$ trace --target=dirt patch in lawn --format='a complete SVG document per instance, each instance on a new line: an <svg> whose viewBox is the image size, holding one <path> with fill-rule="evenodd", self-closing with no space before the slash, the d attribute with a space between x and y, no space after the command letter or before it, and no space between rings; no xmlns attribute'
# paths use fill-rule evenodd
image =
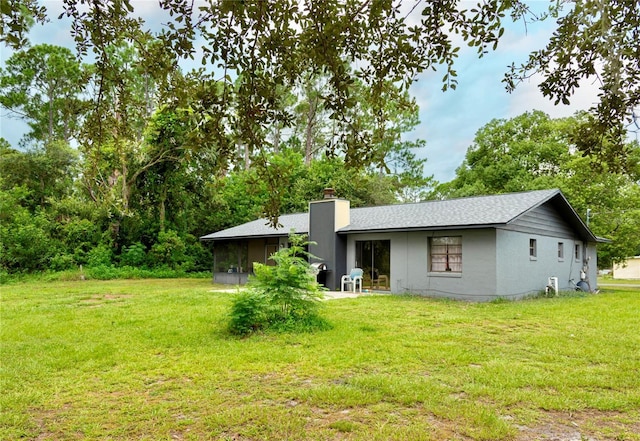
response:
<svg viewBox="0 0 640 441"><path fill-rule="evenodd" d="M516 426L518 430L517 441L533 440L558 441L605 441L640 440L640 420L618 412L608 412L587 410L579 412L563 412L551 411L545 412L538 422L529 426Z"/></svg>
<svg viewBox="0 0 640 441"><path fill-rule="evenodd" d="M107 293L105 294L95 294L90 297L82 299L78 302L82 305L97 307L102 305L102 304L122 301L134 297L129 294L113 294Z"/></svg>

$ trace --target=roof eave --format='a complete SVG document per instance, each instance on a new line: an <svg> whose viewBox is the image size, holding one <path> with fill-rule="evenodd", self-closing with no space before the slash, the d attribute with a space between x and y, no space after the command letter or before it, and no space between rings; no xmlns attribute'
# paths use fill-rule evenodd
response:
<svg viewBox="0 0 640 441"><path fill-rule="evenodd" d="M240 236L222 237L213 237L203 236L198 239L203 242L210 241L212 242L217 241L224 241L245 240L254 239L271 238L288 237L289 233L283 233L273 233L269 234L249 235ZM307 234L307 232L303 231L296 231L296 233Z"/></svg>
<svg viewBox="0 0 640 441"><path fill-rule="evenodd" d="M457 230L470 229L497 228L505 225L506 224L494 223L492 224L454 225L438 226L422 226L412 227L390 228L362 229L354 229L338 230L337 234L341 235L365 233L384 233L395 232L393 233L402 232L425 231Z"/></svg>

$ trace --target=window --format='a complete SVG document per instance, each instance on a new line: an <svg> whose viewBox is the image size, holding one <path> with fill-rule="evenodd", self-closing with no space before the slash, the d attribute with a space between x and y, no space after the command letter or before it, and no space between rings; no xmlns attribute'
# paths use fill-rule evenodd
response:
<svg viewBox="0 0 640 441"><path fill-rule="evenodd" d="M574 257L576 261L580 261L581 255L581 249L580 244L575 244L574 249Z"/></svg>
<svg viewBox="0 0 640 441"><path fill-rule="evenodd" d="M529 253L531 258L536 258L537 256L537 240L535 239L530 239L529 244Z"/></svg>
<svg viewBox="0 0 640 441"><path fill-rule="evenodd" d="M432 237L430 240L430 272L445 272L462 273L462 237Z"/></svg>
<svg viewBox="0 0 640 441"><path fill-rule="evenodd" d="M562 242L558 242L558 259L560 260L564 260L564 243Z"/></svg>
<svg viewBox="0 0 640 441"><path fill-rule="evenodd" d="M264 261L266 265L271 266L275 266L276 264L277 263L273 260L271 256L279 250L279 245L277 244L269 244L269 243L265 245L265 256Z"/></svg>
<svg viewBox="0 0 640 441"><path fill-rule="evenodd" d="M248 266L248 243L243 241L241 242L228 242L216 243L214 249L214 271L227 273L243 272Z"/></svg>

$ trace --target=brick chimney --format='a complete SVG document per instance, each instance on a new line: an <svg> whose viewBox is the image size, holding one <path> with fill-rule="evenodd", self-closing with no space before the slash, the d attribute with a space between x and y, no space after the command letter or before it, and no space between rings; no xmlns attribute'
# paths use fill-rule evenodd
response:
<svg viewBox="0 0 640 441"><path fill-rule="evenodd" d="M335 190L332 188L325 188L323 191L324 199L331 199L335 198Z"/></svg>

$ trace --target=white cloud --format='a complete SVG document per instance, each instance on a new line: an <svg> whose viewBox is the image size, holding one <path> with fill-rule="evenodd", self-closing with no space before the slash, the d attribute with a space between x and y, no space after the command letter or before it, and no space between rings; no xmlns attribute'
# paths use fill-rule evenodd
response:
<svg viewBox="0 0 640 441"><path fill-rule="evenodd" d="M538 87L542 76L536 75L519 85L513 93L507 93L502 80L511 62L517 65L526 61L530 52L543 47L548 41L555 27L553 22L528 23L526 27L522 21L506 25L506 31L496 51L490 52L479 60L473 48L463 47L454 68L459 71L457 90L444 93L440 92L442 72L422 74L411 90L420 105L421 124L408 138L421 138L427 140L427 148L420 154L429 158L424 172L443 182L451 180L455 175L455 169L461 164L467 149L471 145L476 132L493 119L508 119L532 110L541 110L556 118L569 116L580 110L590 109L597 101L598 84L591 80L582 81L581 86L570 100L570 105L556 105L542 94Z"/></svg>

